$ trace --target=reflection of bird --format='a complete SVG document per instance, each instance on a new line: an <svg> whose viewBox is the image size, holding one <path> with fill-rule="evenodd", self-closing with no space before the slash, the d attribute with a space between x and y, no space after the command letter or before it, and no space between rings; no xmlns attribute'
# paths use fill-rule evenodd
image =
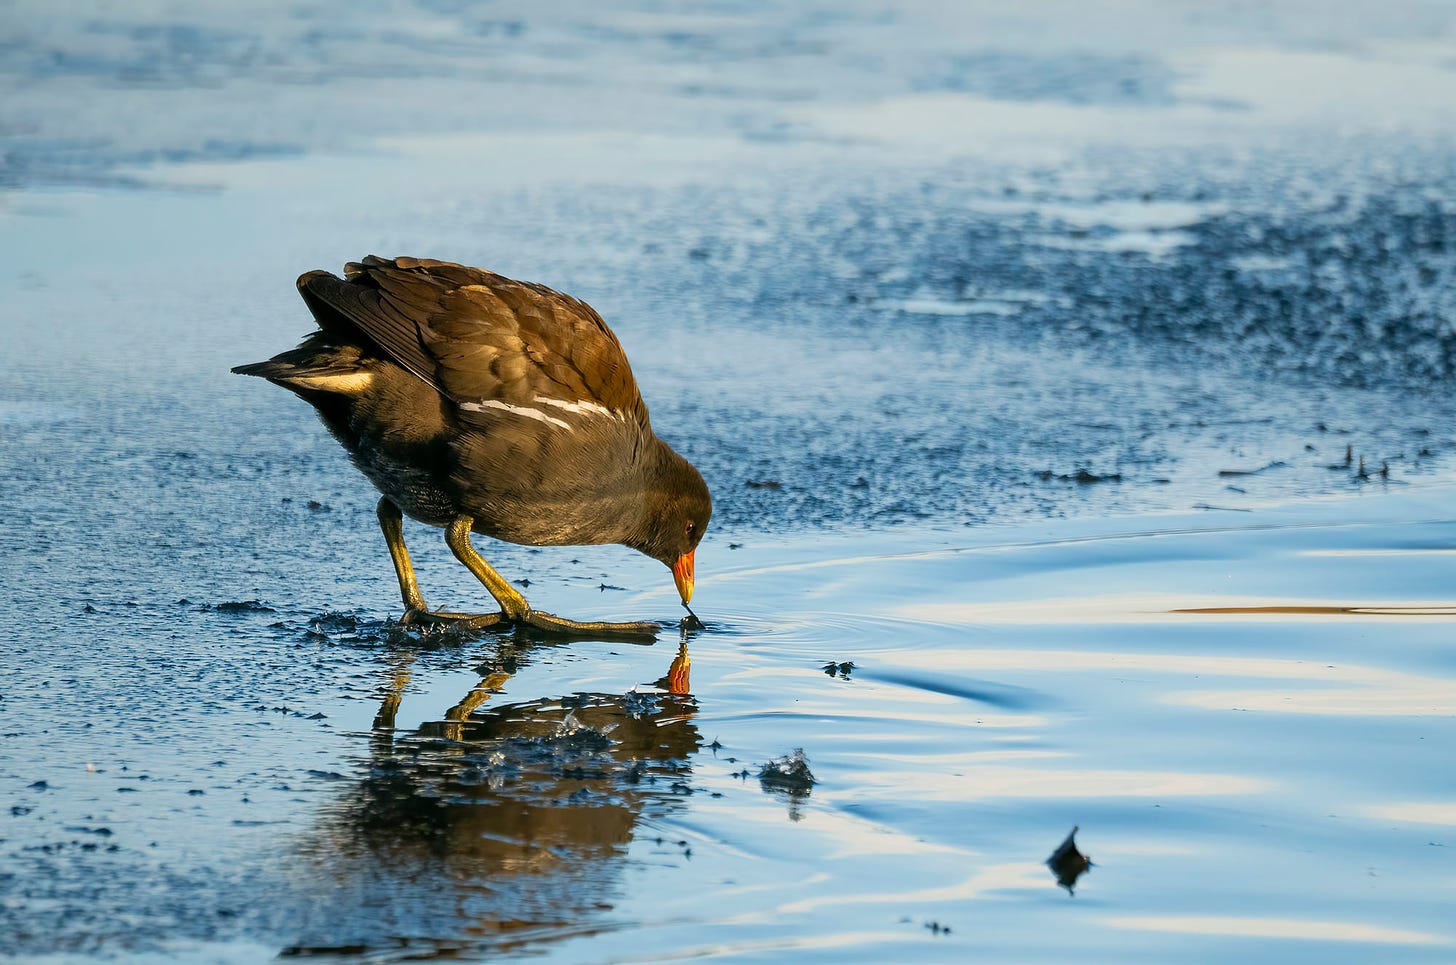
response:
<svg viewBox="0 0 1456 965"><path fill-rule="evenodd" d="M353 954L407 948L414 953L445 952L475 960L531 943L568 938L606 917L630 866L628 848L639 837L654 861L685 860L687 842L650 841L693 792L692 759L702 745L693 698L647 692L587 693L495 704L473 696L415 733L379 732L356 776L339 783L299 846L311 857L304 880L307 914L290 954L339 952L338 936L346 935ZM500 688L502 674L483 679L477 691Z"/></svg>
<svg viewBox="0 0 1456 965"><path fill-rule="evenodd" d="M468 538L472 532L527 545L623 543L669 565L685 607L693 591L695 550L711 515L710 493L696 469L655 435L621 344L596 312L580 301L539 285L515 281L487 271L428 259L370 257L346 267L346 280L320 270L302 275L297 286L320 328L292 351L232 371L269 379L310 402L359 468L383 494L377 513L396 568L407 621L458 622L481 627L505 620L560 632L653 634L655 623L580 623L532 610L521 594L476 552ZM502 613L476 616L429 611L418 587L402 536L401 513L444 529L451 550L492 593Z"/></svg>

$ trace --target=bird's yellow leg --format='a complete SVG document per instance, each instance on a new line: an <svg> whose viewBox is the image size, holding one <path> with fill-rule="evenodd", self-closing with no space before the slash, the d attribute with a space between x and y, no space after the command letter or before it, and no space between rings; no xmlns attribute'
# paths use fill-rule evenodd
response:
<svg viewBox="0 0 1456 965"><path fill-rule="evenodd" d="M500 614L473 614L438 612L429 610L421 593L403 537L401 511L388 497L382 497L377 506L376 513L393 562L405 611L401 623L427 623L460 625L468 627L485 627L501 622L503 618Z"/></svg>
<svg viewBox="0 0 1456 965"><path fill-rule="evenodd" d="M496 600L506 618L515 621L523 620L530 615L531 610L524 597L475 550L469 538L473 525L473 518L467 515L456 516L446 528L446 542L458 560L470 570Z"/></svg>
<svg viewBox="0 0 1456 965"><path fill-rule="evenodd" d="M386 497L382 497L377 505L376 513L394 565L403 601L407 611L424 611L428 609L418 585L407 548L403 539L401 510Z"/></svg>
<svg viewBox="0 0 1456 965"><path fill-rule="evenodd" d="M456 558L475 575L501 606L504 618L517 623L526 623L548 632L571 636L598 636L655 638L660 628L658 624L649 622L614 623L610 622L580 622L533 610L522 595L475 550L469 539L474 519L466 514L455 518L446 528L446 541Z"/></svg>

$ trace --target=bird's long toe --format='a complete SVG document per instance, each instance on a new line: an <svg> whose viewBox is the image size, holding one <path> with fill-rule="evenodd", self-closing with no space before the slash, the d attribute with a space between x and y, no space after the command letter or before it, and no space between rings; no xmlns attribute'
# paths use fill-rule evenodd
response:
<svg viewBox="0 0 1456 965"><path fill-rule="evenodd" d="M523 622L549 633L582 637L596 637L601 636L632 639L655 639L661 629L659 624L652 622L634 622L576 621L541 611L534 610L516 622Z"/></svg>
<svg viewBox="0 0 1456 965"><path fill-rule="evenodd" d="M424 610L412 607L406 610L400 621L404 625L443 626L461 629L482 629L506 623L507 619L503 613L473 614Z"/></svg>
<svg viewBox="0 0 1456 965"><path fill-rule="evenodd" d="M542 611L528 609L521 614L509 615L505 613L476 614L436 611L408 608L400 620L401 624L419 626L438 626L466 630L511 626L529 626L554 635L578 637L604 637L655 640L662 627L653 622L576 621Z"/></svg>

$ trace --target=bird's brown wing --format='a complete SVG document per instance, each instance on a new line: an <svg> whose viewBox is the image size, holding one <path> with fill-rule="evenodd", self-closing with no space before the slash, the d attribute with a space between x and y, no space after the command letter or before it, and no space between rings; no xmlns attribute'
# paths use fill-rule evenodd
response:
<svg viewBox="0 0 1456 965"><path fill-rule="evenodd" d="M326 309L336 312L361 331L398 364L430 384L453 402L476 404L460 412L465 421L487 401L528 407L541 399L596 405L648 425L647 411L619 342L598 314L585 303L541 285L516 281L485 270L439 261L409 258L387 260L372 256L346 267L347 281L321 271L301 276L298 288L326 330Z"/></svg>

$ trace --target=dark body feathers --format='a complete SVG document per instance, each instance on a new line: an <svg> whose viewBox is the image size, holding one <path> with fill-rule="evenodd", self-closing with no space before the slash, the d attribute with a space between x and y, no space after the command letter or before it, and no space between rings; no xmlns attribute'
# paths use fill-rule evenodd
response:
<svg viewBox="0 0 1456 965"><path fill-rule="evenodd" d="M345 279L317 270L300 276L297 287L320 328L296 348L263 362L238 367L233 371L268 378L310 402L362 472L409 517L442 527L461 514L473 517L473 531L508 541L533 545L623 543L669 564L694 549L711 515L710 496L695 468L656 437L622 347L597 313L582 302L543 286L515 281L482 269L423 259L370 257L347 266Z"/></svg>

